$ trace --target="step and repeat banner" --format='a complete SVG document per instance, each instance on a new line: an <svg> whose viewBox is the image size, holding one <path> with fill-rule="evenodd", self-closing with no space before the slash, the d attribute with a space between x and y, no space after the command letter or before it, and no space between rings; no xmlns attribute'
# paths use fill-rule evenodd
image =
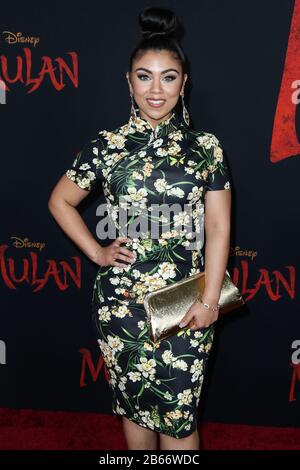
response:
<svg viewBox="0 0 300 470"><path fill-rule="evenodd" d="M97 332L92 320L92 289L98 266L90 261L62 231L48 210L48 200L55 183L71 165L78 151L102 129L112 130L128 121L131 104L126 76L131 52L139 40L138 13L149 4L143 1L117 2L89 2L77 5L54 1L36 5L17 2L1 6L0 53L1 141L0 228L0 407L101 412L112 414L108 372L99 349ZM232 227L230 256L228 268L246 303L244 308L219 320L200 407L201 418L207 421L277 426L298 426L300 413L300 306L299 301L300 129L298 106L300 90L300 0L258 1L178 1L154 1L153 5L174 9L183 22L185 34L182 44L189 60L192 84L186 104L195 129L211 132L219 138L228 159L233 182ZM102 191L93 191L78 208L94 237L99 217L95 211L105 200Z"/></svg>

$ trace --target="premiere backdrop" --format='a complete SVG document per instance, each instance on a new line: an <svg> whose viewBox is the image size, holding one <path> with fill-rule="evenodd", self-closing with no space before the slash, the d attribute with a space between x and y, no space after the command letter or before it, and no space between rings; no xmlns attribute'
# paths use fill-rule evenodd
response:
<svg viewBox="0 0 300 470"><path fill-rule="evenodd" d="M0 406L32 409L90 411L112 413L108 377L97 342L97 334L92 323L91 300L93 282L98 269L63 233L47 209L48 200L53 187L60 177L71 165L77 152L102 129L112 130L128 121L130 110L129 90L125 76L131 51L139 39L138 14L144 7L152 5L171 7L180 17L185 27L183 46L190 62L192 82L187 104L194 128L214 133L222 144L229 161L233 182L233 197L231 251L228 267L247 304L242 310L219 321L200 408L204 421L280 426L298 426L300 414L300 351L299 280L300 128L297 104L300 84L300 0L198 1L118 2L83 2L12 3L1 7L0 54L1 103L0 266L1 313L0 320ZM92 193L78 209L96 238L97 206L105 201L102 193Z"/></svg>

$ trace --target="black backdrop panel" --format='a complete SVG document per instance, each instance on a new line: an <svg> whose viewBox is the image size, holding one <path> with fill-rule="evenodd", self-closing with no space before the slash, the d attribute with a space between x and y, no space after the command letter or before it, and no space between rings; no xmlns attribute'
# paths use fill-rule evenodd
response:
<svg viewBox="0 0 300 470"><path fill-rule="evenodd" d="M101 129L112 130L129 120L130 102L126 74L130 53L139 38L138 13L149 4L143 1L87 2L83 5L52 1L45 4L12 3L1 7L1 49L0 78L20 76L15 82L7 82L6 103L1 106L1 240L1 262L0 371L2 407L111 412L111 397L92 319L91 304L92 286L97 269L63 233L48 211L47 203L53 185L71 164L77 151ZM300 79L300 63L299 48L291 48L290 69L287 63L287 50L300 27L300 1L250 1L160 1L151 4L173 8L182 19L186 32L183 46L189 58L193 83L187 104L194 128L212 132L220 139L227 154L234 183L231 252L229 267L247 302L242 312L220 320L201 403L204 420L265 425L298 426L300 413L300 369L296 345L300 338L299 297L299 184L300 164L298 153L291 148L292 127L299 135L297 105L289 105L293 89L286 96L281 93L284 80L286 85ZM79 210L96 238L96 207L105 200L102 193L93 193Z"/></svg>

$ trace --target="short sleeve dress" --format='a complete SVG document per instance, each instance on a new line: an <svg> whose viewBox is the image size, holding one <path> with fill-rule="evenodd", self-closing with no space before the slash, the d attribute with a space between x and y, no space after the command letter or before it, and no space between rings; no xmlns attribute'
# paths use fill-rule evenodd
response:
<svg viewBox="0 0 300 470"><path fill-rule="evenodd" d="M110 225L114 230L111 240L119 236L128 236L131 241L123 244L136 254L136 260L125 267L100 266L93 286L92 307L93 317L99 332L98 342L109 376L112 399L112 409L115 414L123 416L143 427L177 438L184 438L197 430L198 406L205 371L214 336L214 325L194 331L187 327L178 333L156 343L152 342L148 334L143 299L146 293L177 281L185 277L204 270L204 231L205 197L207 190L231 190L231 180L227 161L220 142L214 134L203 131L197 131L186 125L180 113L174 108L170 116L153 128L149 121L142 118L138 108L125 124L112 131L102 130L77 154L72 166L66 171L66 175L81 188L88 191L97 190L104 192Z"/></svg>

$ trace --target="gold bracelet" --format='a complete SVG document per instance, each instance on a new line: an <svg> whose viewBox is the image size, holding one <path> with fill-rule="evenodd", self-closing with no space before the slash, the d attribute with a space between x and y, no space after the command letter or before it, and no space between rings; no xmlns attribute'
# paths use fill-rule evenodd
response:
<svg viewBox="0 0 300 470"><path fill-rule="evenodd" d="M205 302L203 302L202 298L198 297L196 301L200 302L206 309L210 309L214 311L218 311L219 307L220 309L220 304L219 304L212 306Z"/></svg>

